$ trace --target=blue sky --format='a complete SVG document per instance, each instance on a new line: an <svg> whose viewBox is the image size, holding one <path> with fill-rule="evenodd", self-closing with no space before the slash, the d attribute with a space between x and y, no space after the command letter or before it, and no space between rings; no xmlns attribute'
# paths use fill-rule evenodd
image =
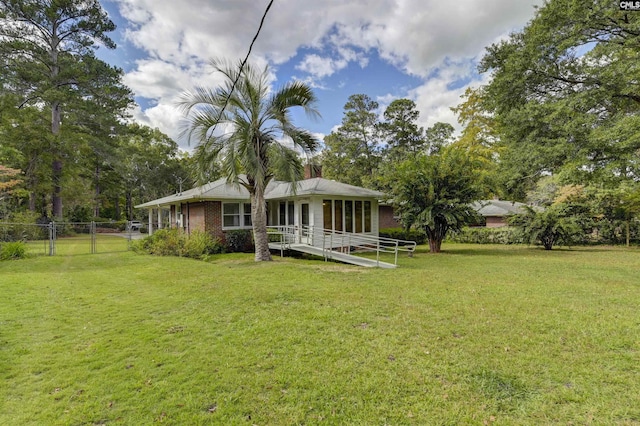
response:
<svg viewBox="0 0 640 426"><path fill-rule="evenodd" d="M362 92L380 103L380 115L394 98L411 98L420 110L420 125L427 127L438 121L448 122L457 127L456 118L449 108L458 104L465 88L486 82L490 76L476 74L475 67L486 46L506 37L510 32L521 28L533 17L535 5L540 5L542 0L459 0L452 2L429 0L326 0L320 2L304 2L297 0L275 0L250 58L258 66L269 65L273 73L274 87L296 78L313 86L319 101L320 120L309 121L302 115L296 115L296 124L316 133L321 138L341 123L344 105L350 95ZM219 81L207 64L210 58L243 59L269 0L103 0L102 4L119 28L111 35L118 46L116 50L99 49L98 55L108 62L125 70L125 82L134 92L139 106L133 113L136 120L161 130L171 136L185 149L193 148L178 137L181 114L175 107L175 100L180 93L197 85L215 86Z"/></svg>

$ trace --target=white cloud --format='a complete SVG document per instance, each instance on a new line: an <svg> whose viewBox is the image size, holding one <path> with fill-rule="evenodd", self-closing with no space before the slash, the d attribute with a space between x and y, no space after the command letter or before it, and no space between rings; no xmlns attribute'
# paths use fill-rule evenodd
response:
<svg viewBox="0 0 640 426"><path fill-rule="evenodd" d="M456 122L448 107L458 104L465 87L450 89L461 78L469 79L474 62L486 46L506 36L510 31L520 28L534 15L534 5L541 5L543 0L457 0L453 2L438 0L378 0L303 2L296 0L280 0L275 2L266 19L261 33L254 47L251 59L261 67L268 63L281 68L302 49L309 51L298 64L292 64L303 74L300 78L309 81L316 87L325 87L324 78L344 72L352 62L364 68L370 65L368 55L375 51L384 59L405 72L421 78L425 83L407 92L416 102L426 126L438 121ZM173 137L177 132L173 128L177 121L173 103L179 93L199 83L211 85L216 82L205 63L212 57L243 58L258 26L269 0L111 0L118 4L120 12L130 23L125 29L127 40L147 53L148 57L139 59L124 80L138 95L153 100L152 107L139 113ZM330 89L340 90L340 84Z"/></svg>

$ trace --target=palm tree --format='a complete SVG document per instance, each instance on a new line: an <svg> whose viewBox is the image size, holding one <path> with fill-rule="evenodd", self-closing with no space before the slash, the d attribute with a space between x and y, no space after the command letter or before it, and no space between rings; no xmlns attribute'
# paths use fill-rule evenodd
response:
<svg viewBox="0 0 640 426"><path fill-rule="evenodd" d="M214 89L196 87L193 91L184 93L179 103L186 116L185 134L199 142L194 153L200 169L205 170L217 163L229 182L245 187L250 193L252 222L255 246L255 261L271 260L268 244L265 190L268 184L275 176L295 183L302 175L302 170L299 151L310 154L318 147L319 142L312 134L293 125L290 110L295 107L301 107L309 116L319 116L314 106L317 99L309 86L300 82L291 82L272 92L267 66L261 72L249 65L242 66L219 60L212 60L213 69L224 76L224 84Z"/></svg>

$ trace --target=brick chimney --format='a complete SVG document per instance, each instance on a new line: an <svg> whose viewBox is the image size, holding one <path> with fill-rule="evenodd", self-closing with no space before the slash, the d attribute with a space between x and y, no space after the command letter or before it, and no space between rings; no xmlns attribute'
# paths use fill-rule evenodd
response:
<svg viewBox="0 0 640 426"><path fill-rule="evenodd" d="M304 166L304 179L318 178L322 177L322 166L320 165L306 164Z"/></svg>

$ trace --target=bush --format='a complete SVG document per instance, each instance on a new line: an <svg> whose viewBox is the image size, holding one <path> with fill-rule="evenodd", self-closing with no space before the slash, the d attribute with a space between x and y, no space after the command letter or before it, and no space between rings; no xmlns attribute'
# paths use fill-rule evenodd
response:
<svg viewBox="0 0 640 426"><path fill-rule="evenodd" d="M199 231L193 231L190 236L175 228L170 229L160 229L144 239L134 242L133 247L135 251L164 256L170 256L187 257L201 259L208 255L214 254L222 252L223 247L219 240L213 238L210 234Z"/></svg>
<svg viewBox="0 0 640 426"><path fill-rule="evenodd" d="M21 242L8 242L1 245L0 248L0 260L13 260L22 259L26 257L26 245Z"/></svg>
<svg viewBox="0 0 640 426"><path fill-rule="evenodd" d="M201 258L207 255L219 253L223 251L223 247L219 240L213 237L208 233L200 231L192 231L190 235L186 239L183 249L183 256L193 258Z"/></svg>
<svg viewBox="0 0 640 426"><path fill-rule="evenodd" d="M39 219L39 214L28 212L13 213L9 219L10 224L0 223L0 241L5 241L9 242L14 241L29 241L47 239L48 237L48 222L38 223Z"/></svg>
<svg viewBox="0 0 640 426"><path fill-rule="evenodd" d="M229 252L251 252L254 250L254 246L252 234L252 230L234 230L226 233L226 247Z"/></svg>
<svg viewBox="0 0 640 426"><path fill-rule="evenodd" d="M542 211L537 211L529 207L524 207L527 212L509 217L509 224L520 228L526 241L532 244L542 244L545 250L551 250L554 245L566 245L583 244L587 242L587 234L586 229L592 228L590 218L586 215L580 205L567 203L556 203Z"/></svg>
<svg viewBox="0 0 640 426"><path fill-rule="evenodd" d="M427 240L426 234L421 230L411 229L407 231L401 228L386 228L379 231L379 235L380 237L396 239L401 240L411 241L415 241L418 245L425 244Z"/></svg>
<svg viewBox="0 0 640 426"><path fill-rule="evenodd" d="M461 230L462 231L450 233L446 240L452 242L478 244L521 244L525 242L523 234L519 229L510 227L499 227L495 228L477 227L466 227Z"/></svg>

